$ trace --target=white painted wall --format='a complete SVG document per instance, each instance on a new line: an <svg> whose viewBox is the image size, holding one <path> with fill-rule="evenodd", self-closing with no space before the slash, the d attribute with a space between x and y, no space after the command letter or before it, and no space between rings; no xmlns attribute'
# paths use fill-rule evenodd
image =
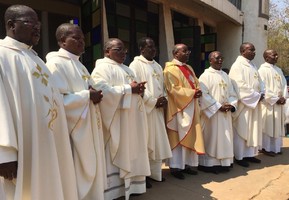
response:
<svg viewBox="0 0 289 200"><path fill-rule="evenodd" d="M222 53L225 58L223 63L223 67L226 68L230 69L236 58L240 53L239 48L242 42L242 26L239 26L230 22L222 22L224 23L219 23L217 26L217 47L218 51L222 52Z"/></svg>
<svg viewBox="0 0 289 200"><path fill-rule="evenodd" d="M267 32L268 31L264 30L264 25L268 25L268 21L267 19L258 17L259 13L259 1L255 0L243 0L242 3L242 9L244 13L244 42L249 42L253 43L256 49L256 55L254 60L253 60L257 67L259 67L263 62L264 64L263 53L264 51L267 47Z"/></svg>

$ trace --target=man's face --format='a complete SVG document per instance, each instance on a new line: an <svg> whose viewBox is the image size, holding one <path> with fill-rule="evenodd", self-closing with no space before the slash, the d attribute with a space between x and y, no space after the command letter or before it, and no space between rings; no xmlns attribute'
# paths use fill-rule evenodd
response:
<svg viewBox="0 0 289 200"><path fill-rule="evenodd" d="M146 44L144 48L142 49L141 50L141 55L145 57L148 60L153 60L153 58L154 58L156 54L156 50L154 42L150 39L147 39L146 42Z"/></svg>
<svg viewBox="0 0 289 200"><path fill-rule="evenodd" d="M122 41L118 40L113 40L112 42L112 46L111 48L106 50L106 56L118 63L123 63L126 57L127 50L124 45Z"/></svg>
<svg viewBox="0 0 289 200"><path fill-rule="evenodd" d="M38 44L40 37L40 32L41 24L38 20L37 14L33 11L28 11L24 13L22 17L17 18L13 20L12 19L13 27L10 28L14 28L14 39L15 39L26 44L30 46L34 46Z"/></svg>
<svg viewBox="0 0 289 200"><path fill-rule="evenodd" d="M72 27L70 31L71 31L71 35L70 33L66 38L63 38L62 44L62 48L63 48L72 53L79 56L84 52L85 45L83 32L82 31L79 27Z"/></svg>
<svg viewBox="0 0 289 200"><path fill-rule="evenodd" d="M215 52L210 59L210 63L213 69L214 68L216 70L220 70L222 66L223 60L224 59L221 53L219 52Z"/></svg>
<svg viewBox="0 0 289 200"><path fill-rule="evenodd" d="M275 64L276 64L278 60L278 56L277 52L273 50L274 51L271 51L267 54L266 61L267 62L274 65Z"/></svg>
<svg viewBox="0 0 289 200"><path fill-rule="evenodd" d="M184 63L188 62L191 51L189 51L187 46L186 45L182 45L175 54L175 58L179 61L183 63Z"/></svg>
<svg viewBox="0 0 289 200"><path fill-rule="evenodd" d="M249 60L253 60L255 56L255 47L251 44L247 44L244 49L243 54L242 52L243 57L247 58Z"/></svg>

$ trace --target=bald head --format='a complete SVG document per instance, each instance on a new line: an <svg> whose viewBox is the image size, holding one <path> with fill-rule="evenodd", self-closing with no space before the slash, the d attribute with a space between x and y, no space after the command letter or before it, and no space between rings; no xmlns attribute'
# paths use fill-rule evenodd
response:
<svg viewBox="0 0 289 200"><path fill-rule="evenodd" d="M208 56L209 61L214 58L215 58L215 55L222 55L221 52L217 51L212 51L214 52L211 52Z"/></svg>
<svg viewBox="0 0 289 200"><path fill-rule="evenodd" d="M6 35L16 40L31 46L37 45L40 38L40 34L41 24L38 20L38 17L35 11L31 8L27 6L23 5L13 5L9 7L6 9L4 16L6 31Z"/></svg>
<svg viewBox="0 0 289 200"><path fill-rule="evenodd" d="M120 39L116 38L111 38L107 40L104 45L104 51L106 51L110 49L114 46L115 43L122 43L122 41Z"/></svg>
<svg viewBox="0 0 289 200"><path fill-rule="evenodd" d="M13 21L20 18L27 17L27 15L34 14L36 15L36 12L31 8L27 6L23 5L13 5L9 7L8 7L6 11L5 12L4 17L6 28L6 32L8 28L9 30L8 22L9 20Z"/></svg>
<svg viewBox="0 0 289 200"><path fill-rule="evenodd" d="M173 56L174 55L179 51L184 48L186 48L188 47L184 44L176 44L173 49L172 52Z"/></svg>
<svg viewBox="0 0 289 200"><path fill-rule="evenodd" d="M265 50L263 54L263 57L266 61L266 59L268 56L268 55L272 54L274 50L270 49L266 49L268 50Z"/></svg>
<svg viewBox="0 0 289 200"><path fill-rule="evenodd" d="M240 48L240 52L243 57L249 60L253 60L255 56L255 48L253 44L248 42L244 42L246 43L241 44Z"/></svg>
<svg viewBox="0 0 289 200"><path fill-rule="evenodd" d="M265 61L269 63L274 65L275 64L277 63L278 59L278 54L275 50L271 49L268 49L264 51L263 56Z"/></svg>
<svg viewBox="0 0 289 200"><path fill-rule="evenodd" d="M188 62L189 58L191 52L188 49L187 45L183 44L176 44L173 49L172 51L174 59L175 59L183 63L184 63Z"/></svg>
<svg viewBox="0 0 289 200"><path fill-rule="evenodd" d="M241 44L240 47L240 53L242 54L248 46L255 46L253 44L248 42L245 42Z"/></svg>
<svg viewBox="0 0 289 200"><path fill-rule="evenodd" d="M116 38L110 38L106 43L105 41L104 48L104 53L105 57L109 58L120 64L124 62L126 57L127 50L124 45L124 44L120 39Z"/></svg>
<svg viewBox="0 0 289 200"><path fill-rule="evenodd" d="M65 24L61 24L56 30L56 33L55 33L57 41L60 47L60 45L62 40L66 40L64 39L66 38L73 33L74 30L81 30L81 29L78 25L67 23L63 23Z"/></svg>
<svg viewBox="0 0 289 200"><path fill-rule="evenodd" d="M221 70L222 66L223 60L224 59L221 52L217 51L214 51L210 53L208 57L211 67L215 69L216 70Z"/></svg>

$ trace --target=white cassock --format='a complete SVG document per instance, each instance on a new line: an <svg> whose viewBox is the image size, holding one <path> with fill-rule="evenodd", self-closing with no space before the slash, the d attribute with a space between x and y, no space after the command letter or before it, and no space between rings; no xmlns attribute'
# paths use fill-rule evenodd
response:
<svg viewBox="0 0 289 200"><path fill-rule="evenodd" d="M166 96L164 89L164 85L163 72L162 67L155 61L150 61L141 55L135 57L133 62L128 66L134 71L137 78L140 82L147 81L146 86L144 97L143 97L145 105L147 115L149 135L148 145L150 162L151 173L150 177L158 181L162 181L162 173L161 169L162 165L162 160L169 158L172 156L171 150L167 135L165 124L164 112L163 108L156 108L155 106L159 97Z"/></svg>
<svg viewBox="0 0 289 200"><path fill-rule="evenodd" d="M233 162L234 153L233 150L233 134L232 119L231 112L222 112L218 109L225 103L230 104L236 108L238 100L237 94L235 92L233 86L229 77L224 71L220 70L216 70L211 67L206 69L203 74L199 78L200 85L202 92L202 97L200 98L201 116L201 121L204 138L205 148L206 155L199 155L199 163L200 165L209 167L217 165L226 166L230 166Z"/></svg>
<svg viewBox="0 0 289 200"><path fill-rule="evenodd" d="M258 103L262 93L264 93L264 85L260 77L256 67L252 62L242 56L238 56L236 60L233 64L230 70L229 75L239 99L237 111L232 114L233 118L234 138L234 155L237 160L241 160L245 157L253 157L258 154L258 150L262 144L262 120L261 103Z"/></svg>
<svg viewBox="0 0 289 200"><path fill-rule="evenodd" d="M46 63L54 78L61 94L63 94L66 116L68 123L68 127L72 140L72 145L75 168L78 187L78 191L79 199L84 200L84 199L88 200L95 199L99 200L104 199L104 191L106 184L106 177L105 158L103 136L100 110L98 105L94 105L90 98L89 86L93 85L93 81L84 65L79 61L79 57L61 48L58 52L52 52L46 55L47 63Z"/></svg>
<svg viewBox="0 0 289 200"><path fill-rule="evenodd" d="M18 161L17 179L12 181L1 181L4 185L5 195L7 199L22 200L49 200L53 199L62 200L78 200L75 173L69 137L63 104L63 100L58 90L54 85L54 79L44 63L30 47L7 36L5 39L0 41L0 63L1 85L5 87L1 89L1 95L6 92L7 101L5 101L5 97L1 98L1 111L6 112L7 116L10 108L12 116L12 125L15 131L11 128L9 131L3 127L1 122L0 153L1 163L13 161Z"/></svg>
<svg viewBox="0 0 289 200"><path fill-rule="evenodd" d="M281 151L282 143L282 138L285 134L284 121L285 123L285 106L276 104L281 96L285 98L288 98L287 83L283 73L281 69L275 65L265 62L260 66L259 71L260 76L265 85L266 90L265 91L265 101L263 101L262 106L263 127L263 131L262 148L269 152L273 152L277 153Z"/></svg>
<svg viewBox="0 0 289 200"><path fill-rule="evenodd" d="M147 146L148 140L148 131L146 113L143 101L140 95L134 94L131 93L131 86L129 85L135 78L133 71L123 64L120 64L106 57L96 61L95 68L92 73L92 77L96 83L95 88L103 91L103 99L100 103L100 108L102 115L104 136L106 152L108 187L105 193L105 199L114 199L124 195L128 200L131 193L143 193L146 191L145 182L145 176L150 176L150 171Z"/></svg>

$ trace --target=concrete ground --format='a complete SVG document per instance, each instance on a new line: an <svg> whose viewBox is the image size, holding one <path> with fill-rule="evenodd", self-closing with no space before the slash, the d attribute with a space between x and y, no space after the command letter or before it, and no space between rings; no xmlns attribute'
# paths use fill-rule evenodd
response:
<svg viewBox="0 0 289 200"><path fill-rule="evenodd" d="M153 188L147 189L146 193L139 196L132 196L130 200L208 200L212 199L225 200L289 200L289 138L283 137L283 154L275 157L271 157L261 154L257 157L262 160L261 164L250 163L250 168L245 168L235 164L229 173L215 174L200 172L200 170L198 175L194 176L186 174L185 180L179 180L171 176L167 168L163 168L164 177L166 181L161 183L152 181Z"/></svg>

